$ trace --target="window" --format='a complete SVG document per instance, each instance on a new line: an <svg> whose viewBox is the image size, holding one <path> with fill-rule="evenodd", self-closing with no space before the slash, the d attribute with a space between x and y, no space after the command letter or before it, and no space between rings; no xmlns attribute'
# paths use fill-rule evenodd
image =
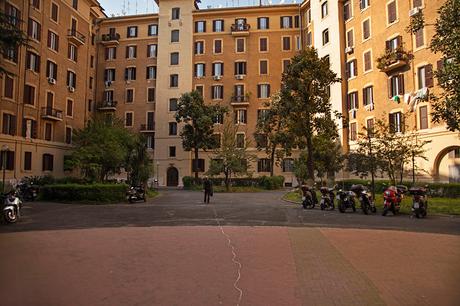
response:
<svg viewBox="0 0 460 306"><path fill-rule="evenodd" d="M374 118L371 118L366 120L366 125L367 135L370 137L374 137Z"/></svg>
<svg viewBox="0 0 460 306"><path fill-rule="evenodd" d="M364 53L364 71L368 71L372 70L372 60L371 51L368 51Z"/></svg>
<svg viewBox="0 0 460 306"><path fill-rule="evenodd" d="M175 122L169 122L169 134L170 136L174 136L177 135L177 123Z"/></svg>
<svg viewBox="0 0 460 306"><path fill-rule="evenodd" d="M176 147L174 146L170 146L169 149L169 157L176 157Z"/></svg>
<svg viewBox="0 0 460 306"><path fill-rule="evenodd" d="M180 8L175 7L177 8L172 8L172 12L171 17L172 20L176 20L180 19Z"/></svg>
<svg viewBox="0 0 460 306"><path fill-rule="evenodd" d="M268 109L258 109L257 112L257 120L266 120L266 117L267 119L270 112L270 110Z"/></svg>
<svg viewBox="0 0 460 306"><path fill-rule="evenodd" d="M411 7L415 8L418 7L422 7L422 0L413 0L413 6Z"/></svg>
<svg viewBox="0 0 460 306"><path fill-rule="evenodd" d="M287 28L291 28L293 27L292 20L292 16L283 16L281 17L280 18L280 27L285 29Z"/></svg>
<svg viewBox="0 0 460 306"><path fill-rule="evenodd" d="M268 50L268 38L264 37L265 38L260 38L259 41L259 51L262 52L267 52Z"/></svg>
<svg viewBox="0 0 460 306"><path fill-rule="evenodd" d="M246 75L246 62L235 62L235 75Z"/></svg>
<svg viewBox="0 0 460 306"><path fill-rule="evenodd" d="M177 42L179 42L179 30L172 30L171 33L171 41L172 43Z"/></svg>
<svg viewBox="0 0 460 306"><path fill-rule="evenodd" d="M267 17L260 17L257 19L258 29L264 30L267 29L269 29L269 18Z"/></svg>
<svg viewBox="0 0 460 306"><path fill-rule="evenodd" d="M157 67L155 66L149 66L147 67L146 68L146 78L147 80L151 80L156 79L157 73Z"/></svg>
<svg viewBox="0 0 460 306"><path fill-rule="evenodd" d="M387 8L388 24L390 24L394 23L397 19L396 2L397 1L393 1L387 4Z"/></svg>
<svg viewBox="0 0 460 306"><path fill-rule="evenodd" d="M357 76L357 60L355 59L352 60L347 62L346 65L346 74L348 79L352 78Z"/></svg>
<svg viewBox="0 0 460 306"><path fill-rule="evenodd" d="M426 106L421 106L419 109L420 116L419 114L420 122L420 129L427 129L428 127L428 107Z"/></svg>
<svg viewBox="0 0 460 306"><path fill-rule="evenodd" d="M126 112L125 115L125 126L128 127L132 127L133 125L133 113L131 112Z"/></svg>
<svg viewBox="0 0 460 306"><path fill-rule="evenodd" d="M203 98L204 86L202 85L196 85L195 88L195 89Z"/></svg>
<svg viewBox="0 0 460 306"><path fill-rule="evenodd" d="M192 162L192 172L204 172L205 170L205 160L203 159L197 159L199 160L193 159Z"/></svg>
<svg viewBox="0 0 460 306"><path fill-rule="evenodd" d="M433 79L433 69L431 64L425 66L417 68L418 85L418 89L421 89L427 87L433 87L434 84Z"/></svg>
<svg viewBox="0 0 460 306"><path fill-rule="evenodd" d="M149 134L151 135L146 135L146 145L147 149L153 149L155 148L155 144L154 139L155 139L154 134Z"/></svg>
<svg viewBox="0 0 460 306"><path fill-rule="evenodd" d="M363 29L363 40L365 40L369 39L371 34L370 25L370 19L368 19L364 21L362 25Z"/></svg>
<svg viewBox="0 0 460 306"><path fill-rule="evenodd" d="M247 124L247 111L242 109L238 110L236 110L234 114L235 116L235 124Z"/></svg>
<svg viewBox="0 0 460 306"><path fill-rule="evenodd" d="M214 20L213 23L213 32L223 32L224 30L224 20Z"/></svg>
<svg viewBox="0 0 460 306"><path fill-rule="evenodd" d="M403 95L404 93L404 75L402 74L398 74L400 75L397 75L390 77L389 82L389 97L392 98L398 95Z"/></svg>
<svg viewBox="0 0 460 306"><path fill-rule="evenodd" d="M386 41L386 48L387 50L391 50L393 51L397 49L398 47L402 46L402 37L400 36L398 36L396 37Z"/></svg>
<svg viewBox="0 0 460 306"><path fill-rule="evenodd" d="M389 114L389 120L390 128L390 132L395 133L403 133L404 131L404 121L403 114L400 112L395 112L397 113L393 113Z"/></svg>
<svg viewBox="0 0 460 306"><path fill-rule="evenodd" d="M115 101L114 100L114 91L112 90L108 90L104 91L104 101L109 102Z"/></svg>
<svg viewBox="0 0 460 306"><path fill-rule="evenodd" d="M424 45L424 32L423 28L420 28L415 34L415 47L418 48L423 47Z"/></svg>
<svg viewBox="0 0 460 306"><path fill-rule="evenodd" d="M77 62L77 56L78 56L77 52L77 48L76 46L72 44L68 44L68 58L73 61L76 62Z"/></svg>
<svg viewBox="0 0 460 306"><path fill-rule="evenodd" d="M200 78L204 77L205 75L205 64L203 63L202 63L195 64L195 68L194 66L195 72L194 70L195 77Z"/></svg>
<svg viewBox="0 0 460 306"><path fill-rule="evenodd" d="M296 35L295 38L295 50L297 51L301 50L301 43L300 36Z"/></svg>
<svg viewBox="0 0 460 306"><path fill-rule="evenodd" d="M310 25L312 20L311 15L311 9L309 8L305 13L305 19L306 25Z"/></svg>
<svg viewBox="0 0 460 306"><path fill-rule="evenodd" d="M291 48L291 37L287 36L289 37L284 37L282 38L283 44L283 51L289 51Z"/></svg>
<svg viewBox="0 0 460 306"><path fill-rule="evenodd" d="M38 54L28 51L27 50L26 68L30 70L35 72L38 73L40 72L40 57Z"/></svg>
<svg viewBox="0 0 460 306"><path fill-rule="evenodd" d="M373 103L373 86L370 86L363 88L363 103L365 106L374 104Z"/></svg>
<svg viewBox="0 0 460 306"><path fill-rule="evenodd" d="M260 75L267 75L268 73L268 61L266 60L260 60L259 63L259 71Z"/></svg>
<svg viewBox="0 0 460 306"><path fill-rule="evenodd" d="M239 148L244 148L245 146L245 134L241 133L237 133L236 136L236 147Z"/></svg>
<svg viewBox="0 0 460 306"><path fill-rule="evenodd" d="M110 82L115 81L115 69L105 69L104 74L104 81L106 82Z"/></svg>
<svg viewBox="0 0 460 306"><path fill-rule="evenodd" d="M294 160L291 158L285 158L287 159L283 159L282 166L282 171L285 172L293 172L294 168Z"/></svg>
<svg viewBox="0 0 460 306"><path fill-rule="evenodd" d="M25 84L24 87L24 101L23 99L24 104L35 105L35 87Z"/></svg>
<svg viewBox="0 0 460 306"><path fill-rule="evenodd" d="M42 171L53 171L53 164L54 156L51 154L44 153L42 157Z"/></svg>
<svg viewBox="0 0 460 306"><path fill-rule="evenodd" d="M198 33L202 33L206 32L206 22L204 21L196 21L195 24L195 32Z"/></svg>
<svg viewBox="0 0 460 306"><path fill-rule="evenodd" d="M4 74L4 80L5 78L4 85L4 97L6 98L13 99L14 85L14 79L10 75Z"/></svg>
<svg viewBox="0 0 460 306"><path fill-rule="evenodd" d="M307 31L306 38L306 45L308 46L312 46L312 34L310 30L308 33Z"/></svg>
<svg viewBox="0 0 460 306"><path fill-rule="evenodd" d="M213 141L214 139L214 144L213 148L220 148L221 146L221 134L215 133L212 135Z"/></svg>
<svg viewBox="0 0 460 306"><path fill-rule="evenodd" d="M170 75L170 87L174 87L172 88L178 87L178 76L177 74L174 74Z"/></svg>
<svg viewBox="0 0 460 306"><path fill-rule="evenodd" d="M156 24L150 24L152 25L148 25L148 36L157 36L158 34L158 25Z"/></svg>
<svg viewBox="0 0 460 306"><path fill-rule="evenodd" d="M18 61L18 49L17 47L14 47L6 49L4 54L3 55L4 59L12 62L17 63Z"/></svg>
<svg viewBox="0 0 460 306"><path fill-rule="evenodd" d="M362 10L363 10L370 6L370 0L359 0L360 8Z"/></svg>
<svg viewBox="0 0 460 306"><path fill-rule="evenodd" d="M258 84L258 98L266 99L270 97L270 85L268 84Z"/></svg>
<svg viewBox="0 0 460 306"><path fill-rule="evenodd" d="M150 87L150 88L147 89L147 102L155 102L155 98L156 96L155 92L155 88Z"/></svg>
<svg viewBox="0 0 460 306"><path fill-rule="evenodd" d="M7 151L6 153L2 154L0 154L0 169L3 169L3 165L5 165L5 170L14 170L15 162L15 152L13 151ZM3 158L5 158L6 156L6 160L4 162Z"/></svg>
<svg viewBox="0 0 460 306"><path fill-rule="evenodd" d="M328 29L325 29L322 33L322 41L323 45L327 45L325 44L329 43L329 33Z"/></svg>
<svg viewBox="0 0 460 306"><path fill-rule="evenodd" d="M133 38L137 37L137 35L138 27L136 26L131 26L127 27L127 38Z"/></svg>
<svg viewBox="0 0 460 306"><path fill-rule="evenodd" d="M217 62L212 64L212 75L215 76L222 76L224 71L224 63L220 62Z"/></svg>
<svg viewBox="0 0 460 306"><path fill-rule="evenodd" d="M125 69L125 80L128 81L132 81L136 80L136 67L128 67L126 68Z"/></svg>
<svg viewBox="0 0 460 306"><path fill-rule="evenodd" d="M150 58L156 58L157 56L157 44L149 44L147 47L147 57Z"/></svg>
<svg viewBox="0 0 460 306"><path fill-rule="evenodd" d="M174 52L170 54L170 65L178 65L179 63L179 54L178 52Z"/></svg>
<svg viewBox="0 0 460 306"><path fill-rule="evenodd" d="M327 1L324 1L321 5L321 14L322 18L325 18L328 14L328 5ZM347 19L348 18L344 19L347 20Z"/></svg>
<svg viewBox="0 0 460 306"><path fill-rule="evenodd" d="M72 142L72 128L70 127L66 127L65 134L65 141L67 144L71 144Z"/></svg>
<svg viewBox="0 0 460 306"><path fill-rule="evenodd" d="M356 141L357 139L357 126L356 122L352 122L354 123L350 123L350 140L352 141Z"/></svg>
<svg viewBox="0 0 460 306"><path fill-rule="evenodd" d="M112 60L116 59L116 52L117 48L115 47L109 47L105 48L105 60Z"/></svg>
<svg viewBox="0 0 460 306"><path fill-rule="evenodd" d="M285 71L286 73L290 65L290 59L286 59L282 61L283 65L283 74Z"/></svg>
<svg viewBox="0 0 460 306"><path fill-rule="evenodd" d="M169 99L169 110L170 112L174 112L178 110L178 99L174 98L173 99Z"/></svg>
<svg viewBox="0 0 460 306"><path fill-rule="evenodd" d="M126 49L126 58L129 59L135 59L137 56L137 46L127 46Z"/></svg>
<svg viewBox="0 0 460 306"><path fill-rule="evenodd" d="M125 99L126 103L133 103L134 101L134 90L132 89L126 89ZM112 92L113 94L113 91Z"/></svg>
<svg viewBox="0 0 460 306"><path fill-rule="evenodd" d="M36 9L39 10L40 8L40 0L31 0L31 6Z"/></svg>
<svg viewBox="0 0 460 306"><path fill-rule="evenodd" d="M76 76L75 72L69 70L68 72L67 70L67 87L75 89L76 87Z"/></svg>
<svg viewBox="0 0 460 306"><path fill-rule="evenodd" d="M346 37L347 35L347 47L354 47L354 30L352 29L348 31Z"/></svg>
<svg viewBox="0 0 460 306"><path fill-rule="evenodd" d="M50 15L51 20L56 21L54 22L58 22L58 19L59 9L57 5L58 4L52 3L51 6L51 17Z"/></svg>
<svg viewBox="0 0 460 306"><path fill-rule="evenodd" d="M24 152L24 171L31 171L32 169L32 152L26 152L28 151Z"/></svg>
<svg viewBox="0 0 460 306"><path fill-rule="evenodd" d="M245 52L245 39L243 38L237 38L236 41L236 52L239 53Z"/></svg>
<svg viewBox="0 0 460 306"><path fill-rule="evenodd" d="M76 11L78 8L78 0L72 0L72 6Z"/></svg>
<svg viewBox="0 0 460 306"><path fill-rule="evenodd" d="M217 114L213 119L213 123L216 124L223 124L224 118L223 114L221 113L219 114ZM219 144L220 142L220 134L219 136Z"/></svg>
<svg viewBox="0 0 460 306"><path fill-rule="evenodd" d="M57 52L59 51L59 36L55 33L51 31L48 31L48 39L47 44L48 48L49 48Z"/></svg>
<svg viewBox="0 0 460 306"><path fill-rule="evenodd" d="M344 20L346 21L353 17L352 12L352 6L350 1L346 1L344 4Z"/></svg>
<svg viewBox="0 0 460 306"><path fill-rule="evenodd" d="M16 126L17 122L16 120L16 116L11 114L5 113L3 113L2 119L2 133L8 135L15 136L16 134Z"/></svg>
<svg viewBox="0 0 460 306"><path fill-rule="evenodd" d="M204 41L199 41L195 42L195 55L200 55L204 54L205 50L204 49Z"/></svg>
<svg viewBox="0 0 460 306"><path fill-rule="evenodd" d="M350 110L355 110L359 108L358 93L359 92L350 92L352 93L348 93L347 98L347 108L350 112Z"/></svg>
<svg viewBox="0 0 460 306"><path fill-rule="evenodd" d="M217 54L223 53L222 52L222 40L218 39L219 40L214 40L214 53Z"/></svg>
<svg viewBox="0 0 460 306"><path fill-rule="evenodd" d="M245 101L245 92L244 85L240 84L234 86L234 99L232 99L236 102L241 102Z"/></svg>
<svg viewBox="0 0 460 306"><path fill-rule="evenodd" d="M67 100L66 111L66 116L71 117L73 116L73 101L69 99Z"/></svg>
<svg viewBox="0 0 460 306"><path fill-rule="evenodd" d="M216 99L223 99L223 86L221 85L213 85L215 86L211 86L211 98L215 100Z"/></svg>
<svg viewBox="0 0 460 306"><path fill-rule="evenodd" d="M258 160L257 169L258 172L270 172L271 170L271 166L270 159L264 158Z"/></svg>
<svg viewBox="0 0 460 306"><path fill-rule="evenodd" d="M266 134L254 134L254 136L256 143L256 147L259 148L267 148L268 144L268 138Z"/></svg>
<svg viewBox="0 0 460 306"><path fill-rule="evenodd" d="M52 128L52 124L50 123L45 123L44 134L44 139L47 141L51 141L52 139L53 133Z"/></svg>

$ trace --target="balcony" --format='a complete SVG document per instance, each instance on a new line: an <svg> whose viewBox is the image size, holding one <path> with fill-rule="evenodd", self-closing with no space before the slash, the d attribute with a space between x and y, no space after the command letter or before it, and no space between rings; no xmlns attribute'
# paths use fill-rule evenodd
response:
<svg viewBox="0 0 460 306"><path fill-rule="evenodd" d="M239 24L232 24L231 27L231 32L233 36L247 36L249 35L250 25L245 23L241 23Z"/></svg>
<svg viewBox="0 0 460 306"><path fill-rule="evenodd" d="M236 96L232 96L231 101L231 105L234 106L245 106L249 105L249 99L248 95L238 95Z"/></svg>
<svg viewBox="0 0 460 306"><path fill-rule="evenodd" d="M403 48L399 47L393 50L387 49L383 55L377 59L377 68L381 71L387 73L399 68L400 68L409 64L410 56Z"/></svg>
<svg viewBox="0 0 460 306"><path fill-rule="evenodd" d="M140 132L143 133L150 133L155 131L155 122L150 122L152 123L145 124L141 124L140 128Z"/></svg>
<svg viewBox="0 0 460 306"><path fill-rule="evenodd" d="M112 33L114 34L103 34L100 42L104 45L118 45L119 43L120 38L120 34L116 33Z"/></svg>
<svg viewBox="0 0 460 306"><path fill-rule="evenodd" d="M50 120L55 121L62 121L63 119L63 113L61 110L55 109L51 107L42 107L41 111L41 115L42 119Z"/></svg>
<svg viewBox="0 0 460 306"><path fill-rule="evenodd" d="M100 111L116 111L117 101L104 101L100 103L99 104L97 108Z"/></svg>
<svg viewBox="0 0 460 306"><path fill-rule="evenodd" d="M68 34L67 36L69 40L70 41L75 44L77 45L81 45L85 44L85 36L81 33L74 29L70 29L69 31L68 29Z"/></svg>

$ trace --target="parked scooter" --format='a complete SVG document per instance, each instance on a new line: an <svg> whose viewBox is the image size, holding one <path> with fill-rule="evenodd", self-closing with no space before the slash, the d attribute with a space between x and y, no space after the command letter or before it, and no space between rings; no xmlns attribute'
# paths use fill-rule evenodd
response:
<svg viewBox="0 0 460 306"><path fill-rule="evenodd" d="M27 177L26 177L21 180L17 186L18 192L21 199L25 201L33 201L37 199L39 191L39 187L36 185L34 185L32 181Z"/></svg>
<svg viewBox="0 0 460 306"><path fill-rule="evenodd" d="M16 191L11 191L11 192L5 195L4 198L3 216L5 221L8 223L14 223L18 221L20 217L20 210L22 206L22 202L19 197Z"/></svg>
<svg viewBox="0 0 460 306"><path fill-rule="evenodd" d="M387 215L388 211L392 211L393 215L399 214L401 202L404 196L404 193L406 193L408 189L407 187L402 185L397 185L399 186L391 186L387 188L384 192L383 197L384 195L384 206L382 215L385 216Z"/></svg>
<svg viewBox="0 0 460 306"><path fill-rule="evenodd" d="M422 217L426 217L428 207L427 192L426 188L420 187L414 187L409 189L409 193L413 196L412 203L412 213L418 218Z"/></svg>
<svg viewBox="0 0 460 306"><path fill-rule="evenodd" d="M146 196L145 189L141 186L131 186L129 190L127 192L127 200L131 203L133 203L137 201L141 201L146 202Z"/></svg>
<svg viewBox="0 0 460 306"><path fill-rule="evenodd" d="M355 212L356 212L355 199L354 201L355 193L351 191L345 191L341 189L339 189L337 193L336 198L338 202L337 205L340 212L343 213L349 208L350 208Z"/></svg>
<svg viewBox="0 0 460 306"><path fill-rule="evenodd" d="M306 185L304 185L301 187L302 193L302 205L304 209L313 209L318 202L314 188Z"/></svg>
<svg viewBox="0 0 460 306"><path fill-rule="evenodd" d="M361 208L364 214L369 214L369 212L376 213L376 209L374 201L373 202L370 196L369 197L368 190L361 184L351 185L351 191L353 191L356 195L361 205Z"/></svg>
<svg viewBox="0 0 460 306"><path fill-rule="evenodd" d="M334 200L335 202L335 197L334 188L322 187L320 189L321 195L321 199L320 206L321 210L333 210L335 209Z"/></svg>

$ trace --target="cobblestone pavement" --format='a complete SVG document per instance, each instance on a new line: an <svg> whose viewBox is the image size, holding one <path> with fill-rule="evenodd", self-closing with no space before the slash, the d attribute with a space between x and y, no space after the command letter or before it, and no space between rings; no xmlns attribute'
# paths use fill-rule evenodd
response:
<svg viewBox="0 0 460 306"><path fill-rule="evenodd" d="M425 220L414 220L406 216L388 217L333 213L325 214L319 211L304 211L296 206L279 201L280 193L242 194L217 194L212 205L201 205L201 193L167 192L150 203L130 205L95 206L36 203L25 206L23 222L0 227L0 293L3 305L236 305L377 305L459 305L460 301L460 238L457 218L432 217Z"/></svg>

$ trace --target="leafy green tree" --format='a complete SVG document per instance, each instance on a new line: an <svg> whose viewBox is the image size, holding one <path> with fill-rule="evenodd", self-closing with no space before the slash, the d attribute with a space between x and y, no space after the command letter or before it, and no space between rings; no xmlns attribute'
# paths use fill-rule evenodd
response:
<svg viewBox="0 0 460 306"><path fill-rule="evenodd" d="M311 48L307 48L293 58L282 78L282 84L280 106L284 113L288 113L286 125L288 131L294 140L294 145L300 148L306 148L307 152L307 167L308 179L314 180L314 157L313 153L314 149L313 140L314 135L329 132L323 128L331 125L324 123L328 121L333 123L332 115L332 108L329 98L329 87L340 80L333 71L330 70L329 60L326 58L319 58L315 49Z"/></svg>
<svg viewBox="0 0 460 306"><path fill-rule="evenodd" d="M16 52L20 46L28 44L28 39L24 32L21 29L19 25L22 23L22 20L12 16L7 15L3 12L0 12L0 55L4 58L8 58L8 55L11 51ZM11 74L4 68L0 66L0 73L6 73Z"/></svg>
<svg viewBox="0 0 460 306"><path fill-rule="evenodd" d="M299 158L295 159L293 165L293 172L299 184L301 185L308 179L307 158L308 153L304 150L303 149L300 153Z"/></svg>
<svg viewBox="0 0 460 306"><path fill-rule="evenodd" d="M131 148L130 146L128 149L128 153L126 162L125 169L128 173L128 180L131 186L137 186L141 184L146 184L146 183L153 173L153 164L151 160L147 151L147 146L146 139L145 135L137 134Z"/></svg>
<svg viewBox="0 0 460 306"><path fill-rule="evenodd" d="M194 166L195 180L198 181L198 169L197 164L199 157L199 150L207 150L215 148L217 144L216 139L213 135L214 131L214 122L215 118L226 113L226 109L218 105L206 105L201 94L197 91L191 91L193 92L183 94L180 98L175 118L178 123L184 122L185 124L180 134L184 150L194 152Z"/></svg>
<svg viewBox="0 0 460 306"><path fill-rule="evenodd" d="M343 168L343 163L345 159L345 155L343 153L342 147L339 141L335 139L322 135L316 135L313 139L313 143L314 149L313 151L315 168L318 177L322 178L326 176L329 180L334 181L335 173L339 171Z"/></svg>

